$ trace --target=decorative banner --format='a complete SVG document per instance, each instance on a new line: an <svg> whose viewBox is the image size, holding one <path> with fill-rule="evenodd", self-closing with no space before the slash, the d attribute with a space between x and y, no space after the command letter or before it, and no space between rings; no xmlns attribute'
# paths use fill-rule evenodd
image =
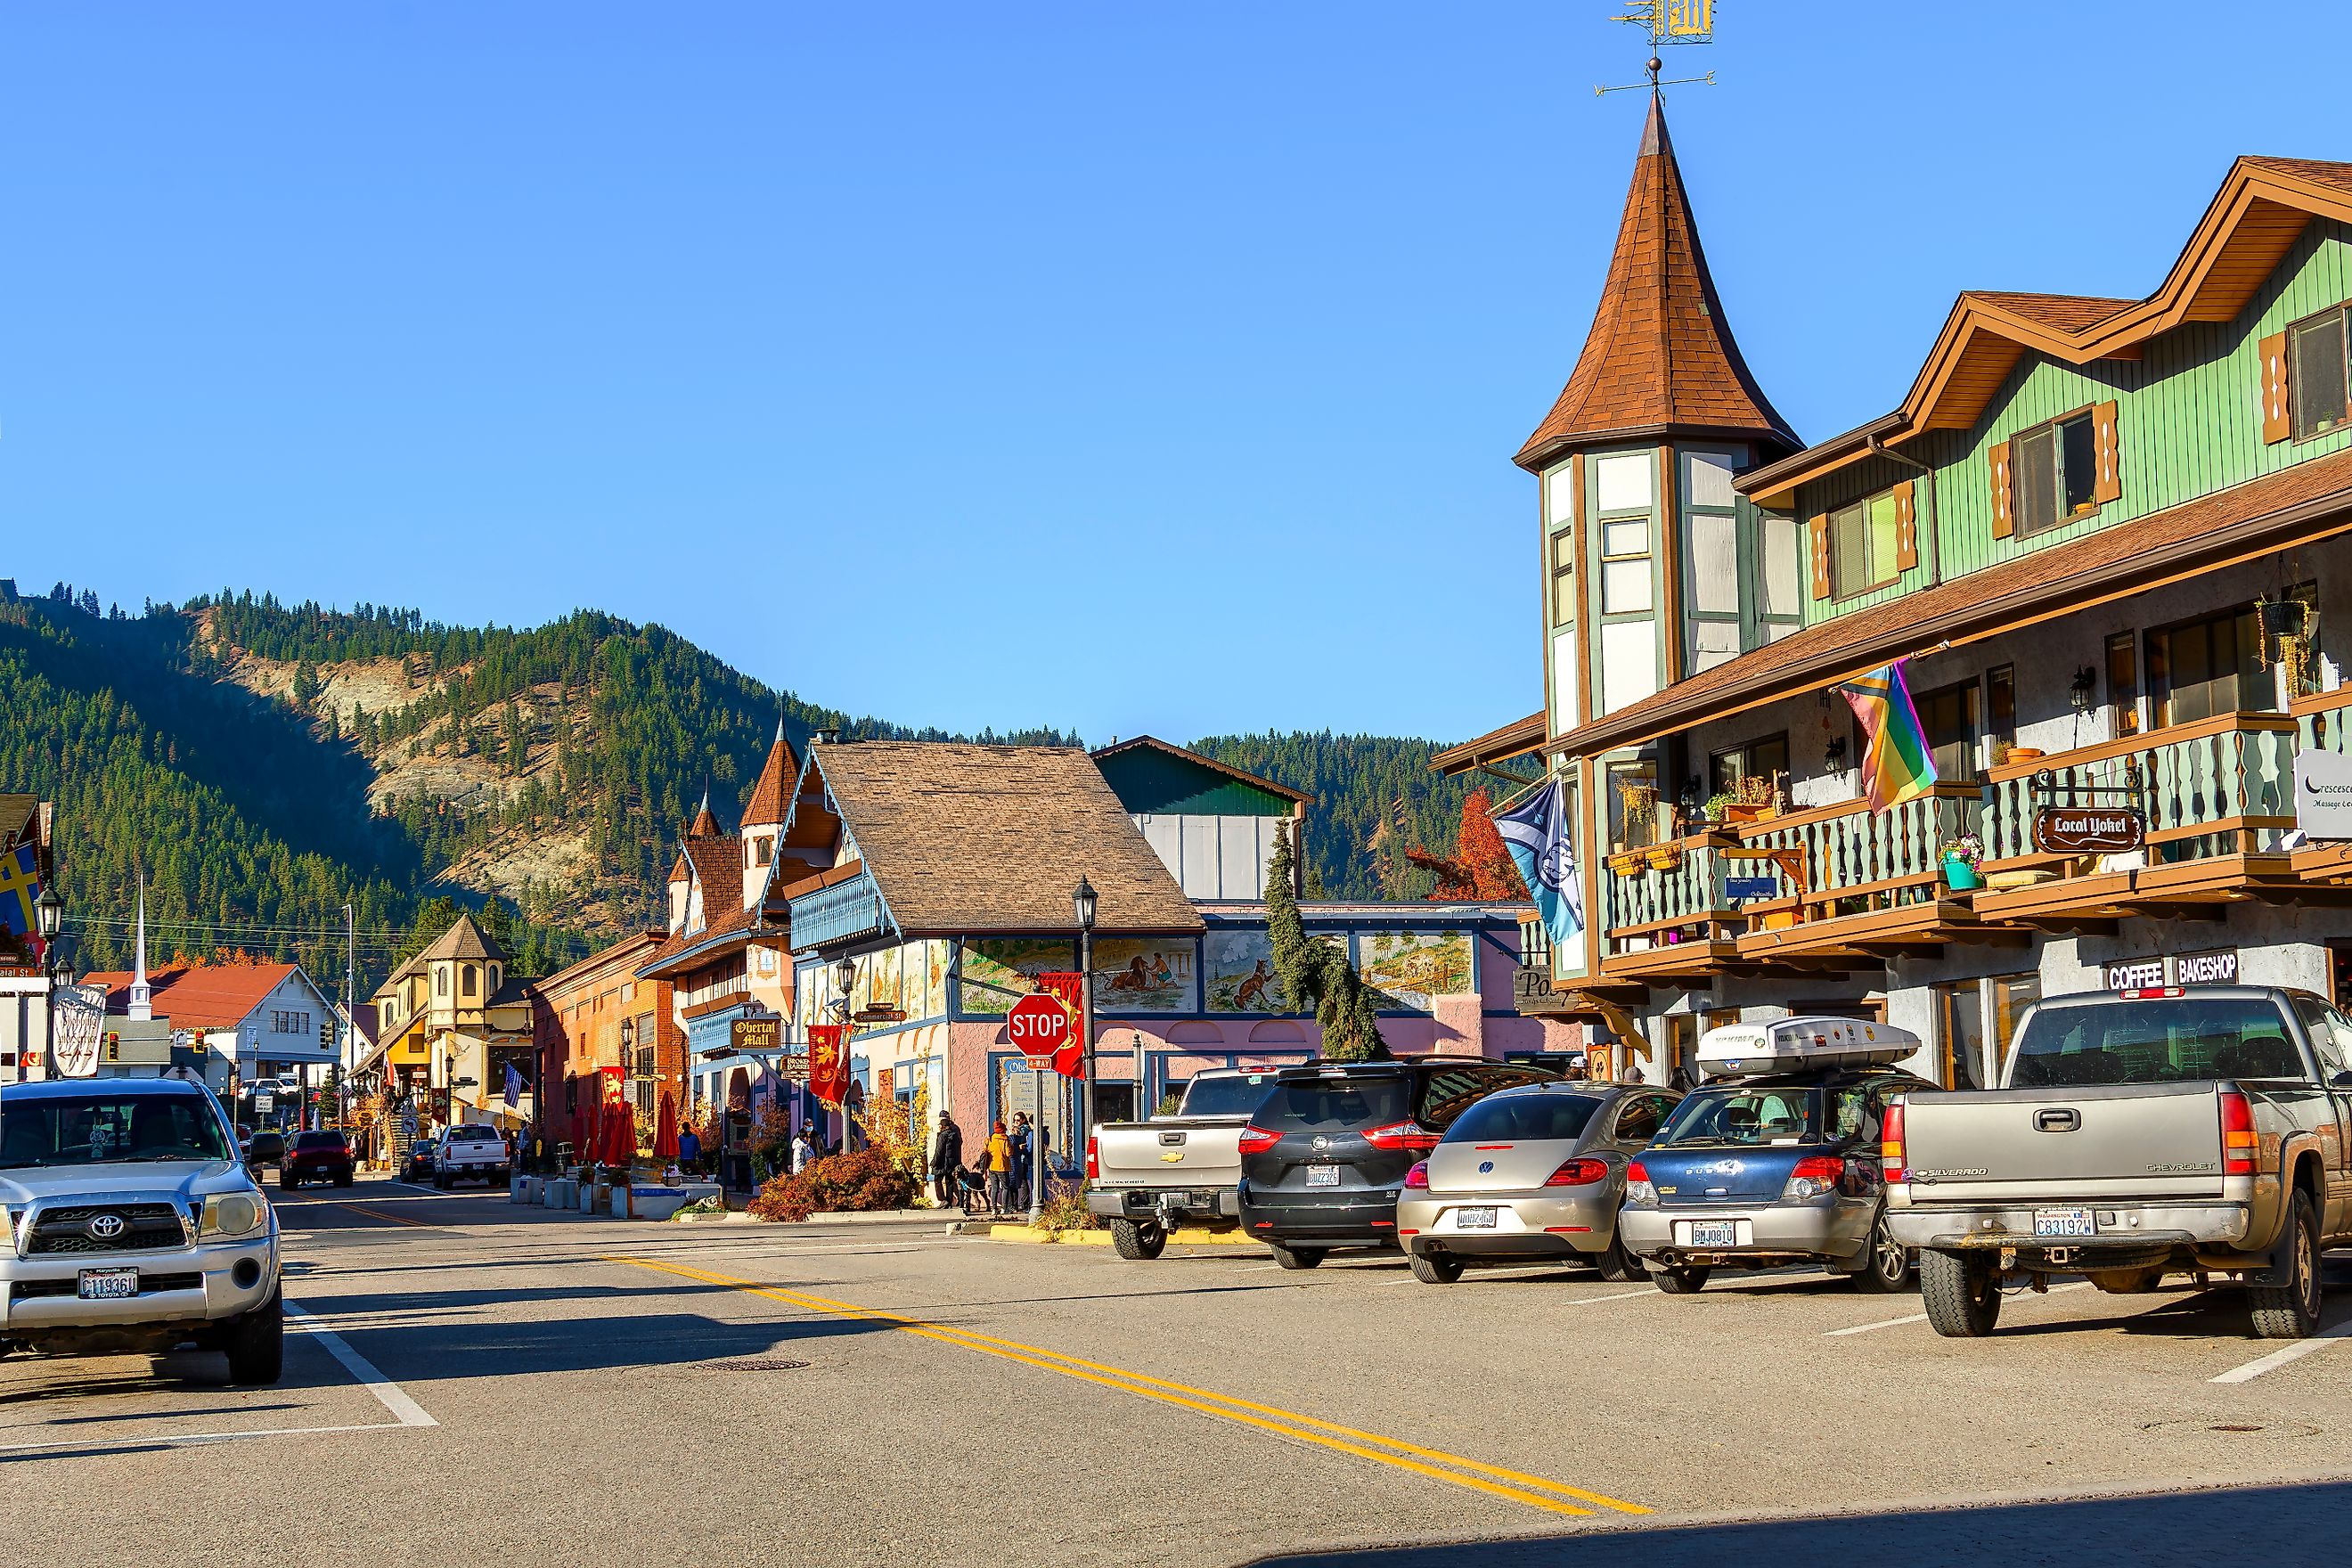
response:
<svg viewBox="0 0 2352 1568"><path fill-rule="evenodd" d="M837 1108L845 1098L850 1076L845 1046L845 1026L835 1024L816 1024L809 1026L809 1089L819 1100Z"/></svg>
<svg viewBox="0 0 2352 1568"><path fill-rule="evenodd" d="M1084 1016L1082 1003L1085 976L1077 972L1046 972L1035 976L1040 992L1059 1001L1068 1015L1070 1026L1067 1038L1054 1054L1053 1068L1062 1076L1076 1079L1084 1077L1086 1062L1086 1043L1083 1037Z"/></svg>
<svg viewBox="0 0 2352 1568"><path fill-rule="evenodd" d="M1882 813L1905 801L1926 794L1938 781L1933 753L1905 679L1906 659L1899 658L1834 688L1845 699L1869 738L1861 774L1869 810Z"/></svg>
<svg viewBox="0 0 2352 1568"><path fill-rule="evenodd" d="M94 1079L100 1066L106 990L96 986L63 985L55 991L54 1036L51 1045L52 1064L58 1076L72 1079Z"/></svg>

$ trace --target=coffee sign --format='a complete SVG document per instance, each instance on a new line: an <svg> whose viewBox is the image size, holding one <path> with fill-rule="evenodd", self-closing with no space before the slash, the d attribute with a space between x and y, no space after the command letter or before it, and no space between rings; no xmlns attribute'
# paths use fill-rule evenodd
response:
<svg viewBox="0 0 2352 1568"><path fill-rule="evenodd" d="M2034 844L2042 853L2069 855L2128 853L2145 845L2146 820L2138 810L2120 807L2042 807L2035 813L2032 826Z"/></svg>

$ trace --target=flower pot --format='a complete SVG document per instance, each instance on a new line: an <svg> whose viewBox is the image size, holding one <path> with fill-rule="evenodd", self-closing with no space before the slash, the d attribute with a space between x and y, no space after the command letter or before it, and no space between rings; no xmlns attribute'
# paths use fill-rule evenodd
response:
<svg viewBox="0 0 2352 1568"><path fill-rule="evenodd" d="M1679 845L1652 846L1645 853L1646 863L1651 868L1663 871L1674 869L1681 864L1684 858L1684 851Z"/></svg>
<svg viewBox="0 0 2352 1568"><path fill-rule="evenodd" d="M1948 886L1955 891L1969 891L1980 889L1983 884L1976 867L1960 856L1945 856L1941 863L1942 871Z"/></svg>
<svg viewBox="0 0 2352 1568"><path fill-rule="evenodd" d="M1761 805L1734 804L1724 806L1723 820L1727 824L1735 825L1753 822L1765 819L1765 814L1772 809Z"/></svg>
<svg viewBox="0 0 2352 1568"><path fill-rule="evenodd" d="M1607 858L1607 867L1612 874L1622 877L1636 875L1642 869L1644 859L1643 851L1634 850L1613 853Z"/></svg>
<svg viewBox="0 0 2352 1568"><path fill-rule="evenodd" d="M2258 607L2262 627L2264 632L2273 636L2299 634L2303 630L2307 606L2298 600L2263 601Z"/></svg>
<svg viewBox="0 0 2352 1568"><path fill-rule="evenodd" d="M2017 746L2011 746L2007 752L2005 761L2011 763L2039 760L2046 754L2042 748Z"/></svg>

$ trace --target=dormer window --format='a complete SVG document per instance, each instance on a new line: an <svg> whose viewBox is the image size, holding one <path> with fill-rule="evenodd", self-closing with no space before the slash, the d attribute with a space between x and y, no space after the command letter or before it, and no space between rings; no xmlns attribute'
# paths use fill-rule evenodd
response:
<svg viewBox="0 0 2352 1568"><path fill-rule="evenodd" d="M2096 448L2092 415L2086 410L2013 437L2010 443L2012 477L2015 532L2026 536L2095 512Z"/></svg>
<svg viewBox="0 0 2352 1568"><path fill-rule="evenodd" d="M2352 408L2352 372L2347 371L2347 308L2339 306L2289 328L2290 357L2289 375L2294 439L2304 440L2332 432L2347 423L2347 410Z"/></svg>

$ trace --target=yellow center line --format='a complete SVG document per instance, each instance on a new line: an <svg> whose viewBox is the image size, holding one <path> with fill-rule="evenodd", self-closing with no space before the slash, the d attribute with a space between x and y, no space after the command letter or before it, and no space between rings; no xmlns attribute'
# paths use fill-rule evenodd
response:
<svg viewBox="0 0 2352 1568"><path fill-rule="evenodd" d="M1563 1497L1633 1515L1652 1511L1641 1505L1535 1476L1275 1407L1037 1347L902 1315L720 1275L681 1265L614 1255L607 1260L714 1284L826 1314L887 1323L899 1331L1057 1373L1128 1394L1190 1409L1561 1514L1590 1517L1596 1510L1562 1501ZM1560 1496L1541 1496L1528 1487Z"/></svg>
<svg viewBox="0 0 2352 1568"><path fill-rule="evenodd" d="M337 1202L332 1205L391 1223L420 1228L443 1228L428 1223L386 1213L353 1203Z"/></svg>

